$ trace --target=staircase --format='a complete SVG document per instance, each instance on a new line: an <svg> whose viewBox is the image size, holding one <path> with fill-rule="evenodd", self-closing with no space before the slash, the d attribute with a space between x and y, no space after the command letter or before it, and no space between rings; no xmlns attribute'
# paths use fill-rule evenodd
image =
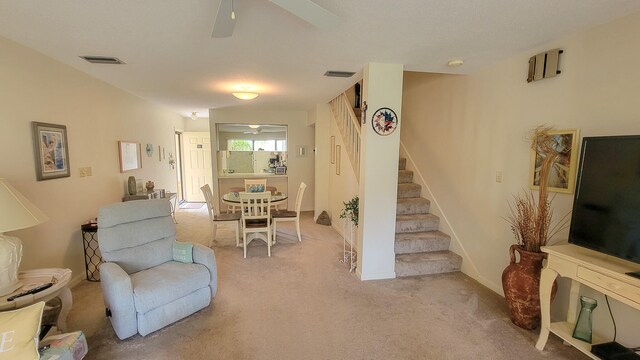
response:
<svg viewBox="0 0 640 360"><path fill-rule="evenodd" d="M406 159L399 159L398 194L396 218L395 253L395 271L397 277L402 277L433 274L460 271L462 257L448 250L451 237L439 231L439 217L429 213L430 204L429 200L420 197L421 189L420 185L413 183L413 172L406 169Z"/></svg>

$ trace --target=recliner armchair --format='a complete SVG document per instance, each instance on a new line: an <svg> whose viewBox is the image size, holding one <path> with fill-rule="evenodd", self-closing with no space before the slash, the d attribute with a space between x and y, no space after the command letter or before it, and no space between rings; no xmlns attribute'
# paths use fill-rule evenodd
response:
<svg viewBox="0 0 640 360"><path fill-rule="evenodd" d="M118 338L125 339L138 333L143 336L162 328L187 316L209 305L217 290L217 271L214 250L199 244L193 244L193 263L184 263L173 260L173 244L175 240L176 231L168 201L160 199L132 201L108 205L99 209L98 222L98 232L99 246L104 262L100 265L101 283L107 313Z"/></svg>

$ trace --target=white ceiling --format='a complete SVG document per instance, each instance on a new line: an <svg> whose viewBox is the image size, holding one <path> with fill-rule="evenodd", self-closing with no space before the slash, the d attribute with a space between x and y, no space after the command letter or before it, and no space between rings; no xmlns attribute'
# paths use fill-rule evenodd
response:
<svg viewBox="0 0 640 360"><path fill-rule="evenodd" d="M471 73L488 64L570 34L640 10L640 0L321 0L314 2L339 16L339 24L333 29L318 29L265 0L235 0L236 24L232 38L211 39L214 19L220 0L0 0L0 35L32 48L117 87L170 108L186 117L196 110L199 116L207 117L209 108L248 106L273 109L307 109L315 104L326 102L358 80L363 66L369 62L398 63L413 71ZM236 99L230 94L238 84L252 84L261 95L250 103ZM79 58L80 54L114 56L124 61L127 65L106 65L90 64ZM325 70L357 71L357 75L348 79L323 77ZM455 69L446 67L447 60L463 58L465 65Z"/></svg>

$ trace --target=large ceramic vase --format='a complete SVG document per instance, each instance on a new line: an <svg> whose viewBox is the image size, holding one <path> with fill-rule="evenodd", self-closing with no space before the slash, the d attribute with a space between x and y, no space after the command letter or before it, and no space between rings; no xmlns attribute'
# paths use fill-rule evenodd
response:
<svg viewBox="0 0 640 360"><path fill-rule="evenodd" d="M543 260L546 258L546 254L526 251L520 246L516 245L512 245L509 250L510 254L510 263L503 272L502 277L503 288L507 305L510 313L511 321L518 326L525 329L534 329L539 327L541 319L539 288ZM551 294L551 299L554 299L557 288L557 284L554 281ZM519 262L516 262L515 251L519 253Z"/></svg>

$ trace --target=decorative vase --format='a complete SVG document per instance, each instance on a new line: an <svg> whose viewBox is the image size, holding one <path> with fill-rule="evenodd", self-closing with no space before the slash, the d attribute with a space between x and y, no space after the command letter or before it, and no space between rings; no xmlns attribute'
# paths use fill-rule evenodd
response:
<svg viewBox="0 0 640 360"><path fill-rule="evenodd" d="M515 244L510 247L510 263L503 272L502 279L504 293L511 320L514 324L522 328L530 330L537 328L540 324L541 318L539 288L542 263L546 257L545 253L530 252L525 250L520 246ZM557 286L555 280L551 292L551 300L555 297ZM520 261L516 262L515 250L520 254Z"/></svg>
<svg viewBox="0 0 640 360"><path fill-rule="evenodd" d="M129 176L128 179L128 189L129 195L135 195L137 192L136 180L134 176Z"/></svg>
<svg viewBox="0 0 640 360"><path fill-rule="evenodd" d="M593 309L597 308L597 300L584 296L580 297L581 308L577 322L572 335L575 338L592 344L592 315Z"/></svg>
<svg viewBox="0 0 640 360"><path fill-rule="evenodd" d="M152 192L154 188L154 182L150 181L146 181L148 182L145 185L145 186L147 190L147 192Z"/></svg>

